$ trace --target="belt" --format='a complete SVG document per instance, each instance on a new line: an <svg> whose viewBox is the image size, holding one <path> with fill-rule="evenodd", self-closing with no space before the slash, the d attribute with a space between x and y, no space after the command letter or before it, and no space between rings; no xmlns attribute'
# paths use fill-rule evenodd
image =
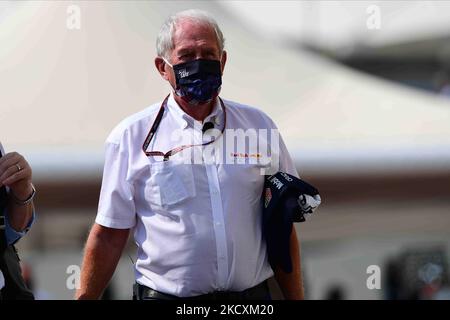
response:
<svg viewBox="0 0 450 320"><path fill-rule="evenodd" d="M271 300L267 279L259 284L243 291L216 291L206 294L189 297L180 297L160 292L156 290L137 283L134 286L134 292L133 299L138 300L182 300L180 299L189 300Z"/></svg>

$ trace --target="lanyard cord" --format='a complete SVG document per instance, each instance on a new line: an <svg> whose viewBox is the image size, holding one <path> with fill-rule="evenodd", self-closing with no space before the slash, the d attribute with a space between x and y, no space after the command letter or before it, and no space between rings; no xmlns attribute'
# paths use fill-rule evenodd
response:
<svg viewBox="0 0 450 320"><path fill-rule="evenodd" d="M146 151L160 124L166 107L168 99L170 95L168 95L164 100L161 105L160 109L146 138L143 145L143 149L144 153L148 156L162 156L164 161L168 161L169 157L185 149L190 147L201 146L205 146L210 144L216 141L216 138L208 142L200 144L196 144L182 145L176 148L172 149L165 153L161 151ZM226 124L226 116L225 105L220 97L218 97L224 112L224 123L223 127L221 131L221 136L225 130Z"/></svg>

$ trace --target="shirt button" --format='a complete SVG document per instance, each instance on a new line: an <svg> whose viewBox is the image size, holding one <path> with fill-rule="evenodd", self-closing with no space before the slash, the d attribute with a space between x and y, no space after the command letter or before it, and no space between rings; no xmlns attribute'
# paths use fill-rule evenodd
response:
<svg viewBox="0 0 450 320"><path fill-rule="evenodd" d="M219 227L220 225L221 227L221 223L219 222L215 222L215 225Z"/></svg>

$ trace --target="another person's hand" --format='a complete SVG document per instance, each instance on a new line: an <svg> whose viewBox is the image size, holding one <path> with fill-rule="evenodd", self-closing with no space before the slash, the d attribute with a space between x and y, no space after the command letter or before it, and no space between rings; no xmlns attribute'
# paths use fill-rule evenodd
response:
<svg viewBox="0 0 450 320"><path fill-rule="evenodd" d="M32 186L32 170L29 164L24 157L20 154L16 152L12 152L6 154L0 158L0 187L4 185L9 187L13 195L20 200L25 200L31 195L33 191Z"/></svg>

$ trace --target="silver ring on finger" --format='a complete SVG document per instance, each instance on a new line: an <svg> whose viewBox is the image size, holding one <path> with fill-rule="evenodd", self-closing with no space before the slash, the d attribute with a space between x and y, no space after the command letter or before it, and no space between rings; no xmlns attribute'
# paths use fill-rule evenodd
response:
<svg viewBox="0 0 450 320"><path fill-rule="evenodd" d="M16 163L15 166L17 167L18 171L18 172L22 170L23 168L18 164L20 163Z"/></svg>

